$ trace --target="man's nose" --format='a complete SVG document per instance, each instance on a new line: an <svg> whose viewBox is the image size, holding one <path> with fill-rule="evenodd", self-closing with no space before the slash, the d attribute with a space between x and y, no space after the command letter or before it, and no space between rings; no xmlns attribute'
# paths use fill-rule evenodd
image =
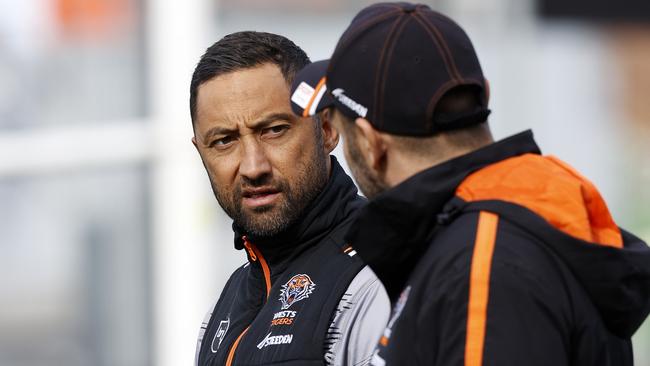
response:
<svg viewBox="0 0 650 366"><path fill-rule="evenodd" d="M242 140L241 161L239 168L239 174L244 177L248 178L250 180L255 180L271 173L272 169L271 165L266 153L257 140L250 138L243 142Z"/></svg>

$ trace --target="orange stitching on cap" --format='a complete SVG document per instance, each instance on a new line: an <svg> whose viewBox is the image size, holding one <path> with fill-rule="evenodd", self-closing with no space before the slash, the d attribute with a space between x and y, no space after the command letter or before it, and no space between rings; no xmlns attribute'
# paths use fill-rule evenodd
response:
<svg viewBox="0 0 650 366"><path fill-rule="evenodd" d="M443 59L446 68L449 75L452 79L456 79L454 72L451 67L447 59L447 56L441 45L439 41L427 25L428 23L422 20L419 16L415 16L416 21L422 25L426 33L430 36Z"/></svg>
<svg viewBox="0 0 650 366"><path fill-rule="evenodd" d="M373 110L373 114L377 117L375 121L371 121L378 126L382 126L383 121L381 121L378 112L379 105L378 100L380 95L379 92L379 81L382 75L382 67L387 50L398 27L401 21L405 18L403 14L398 17L393 23L389 31L382 47L379 55L379 59L375 73L374 89L375 93L372 99L376 104L372 106Z"/></svg>
<svg viewBox="0 0 650 366"><path fill-rule="evenodd" d="M456 78L462 81L462 77L455 63L453 56L449 47L444 37L438 28L434 25L429 22L425 17L418 13L417 15L425 24L429 26L431 30L433 30L444 48L449 61Z"/></svg>
<svg viewBox="0 0 650 366"><path fill-rule="evenodd" d="M348 36L339 41L340 45L337 45L336 49L339 55L344 49L348 47L349 43L354 39L361 33L373 26L395 15L401 13L401 10L396 10L391 12L379 15L373 18L369 19L355 27ZM335 60L334 56L338 56L336 52L332 57L330 61L330 65Z"/></svg>

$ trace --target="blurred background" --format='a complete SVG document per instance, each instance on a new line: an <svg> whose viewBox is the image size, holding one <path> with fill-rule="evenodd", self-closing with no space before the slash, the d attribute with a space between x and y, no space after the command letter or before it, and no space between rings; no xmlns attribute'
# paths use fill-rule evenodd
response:
<svg viewBox="0 0 650 366"><path fill-rule="evenodd" d="M268 31L285 35L304 48L313 60L327 58L353 15L370 1L354 0L191 0L0 0L0 366L81 365L106 366L191 365L200 322L216 299L230 272L246 260L244 254L233 249L230 222L215 202L201 163L190 142L192 131L188 110L189 82L194 66L205 49L227 33L242 30ZM597 184L619 224L650 242L650 3L646 0L442 0L425 2L456 19L472 37L492 89L492 128L497 139L532 127L543 151L564 158ZM636 365L650 366L650 321L634 337Z"/></svg>

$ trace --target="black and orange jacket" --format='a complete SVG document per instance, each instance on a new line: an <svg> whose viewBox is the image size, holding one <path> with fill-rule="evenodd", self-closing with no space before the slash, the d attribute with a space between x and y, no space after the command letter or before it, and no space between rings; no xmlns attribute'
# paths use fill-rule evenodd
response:
<svg viewBox="0 0 650 366"><path fill-rule="evenodd" d="M360 213L347 238L384 284L393 303L393 313L373 359L373 365L439 365L443 366L518 365L604 365L619 366L632 365L631 337L650 311L650 249L641 240L616 226L603 200L594 186L574 170L554 157L542 156L532 137L532 132L527 131L419 173L374 199Z"/></svg>
<svg viewBox="0 0 650 366"><path fill-rule="evenodd" d="M282 234L269 238L258 238L250 236L235 227L235 248L247 250L248 262L233 273L226 285L204 328L197 355L197 364L201 366L262 365L323 365L327 347L329 327L344 293L350 283L364 266L358 256L351 255L349 247L345 244L344 235L352 222L354 214L366 201L358 196L356 186L332 157L332 173L326 186L305 211L300 220Z"/></svg>

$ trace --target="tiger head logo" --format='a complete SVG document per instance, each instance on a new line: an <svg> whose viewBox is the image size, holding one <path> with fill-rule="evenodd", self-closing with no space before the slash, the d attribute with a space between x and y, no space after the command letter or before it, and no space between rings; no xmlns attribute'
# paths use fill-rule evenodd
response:
<svg viewBox="0 0 650 366"><path fill-rule="evenodd" d="M313 291L316 285L307 274L297 274L292 277L284 286L283 284L279 300L283 303L281 309L284 310L288 309L294 303L309 297L309 296Z"/></svg>

